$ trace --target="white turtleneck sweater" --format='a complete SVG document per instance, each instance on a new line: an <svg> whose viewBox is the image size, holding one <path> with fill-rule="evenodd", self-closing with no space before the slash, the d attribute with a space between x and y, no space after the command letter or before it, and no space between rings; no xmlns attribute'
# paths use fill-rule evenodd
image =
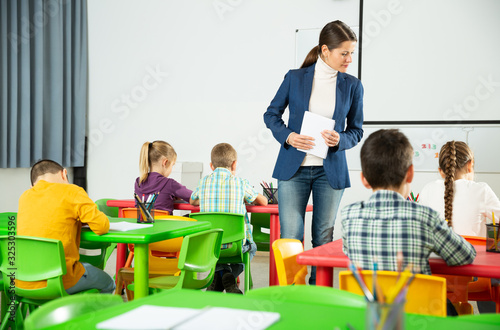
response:
<svg viewBox="0 0 500 330"><path fill-rule="evenodd" d="M309 111L316 114L329 118L332 118L334 113L336 100L336 87L338 71L332 68L328 65L319 57L316 63L309 106ZM323 159L319 157L310 154L306 154L301 166L323 166ZM325 143L323 139L320 141L314 141L315 144L320 143Z"/></svg>

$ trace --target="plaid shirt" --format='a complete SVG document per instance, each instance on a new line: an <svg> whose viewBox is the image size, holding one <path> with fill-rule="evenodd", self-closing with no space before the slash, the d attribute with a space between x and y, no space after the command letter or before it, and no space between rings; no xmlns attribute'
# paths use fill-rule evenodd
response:
<svg viewBox="0 0 500 330"><path fill-rule="evenodd" d="M251 229L246 209L245 202L251 203L257 198L258 194L253 188L247 180L236 177L227 169L218 167L210 174L201 179L198 186L191 195L191 199L195 200L200 199L200 212L225 212L245 215L246 233L246 239L253 242Z"/></svg>
<svg viewBox="0 0 500 330"><path fill-rule="evenodd" d="M431 275L431 271L428 261L429 255L433 252L441 256L448 265L462 265L472 263L476 255L474 247L451 229L436 211L411 201L407 201L397 192L385 190L378 190L365 202L358 202L345 207L341 213L343 232L343 251L350 259L364 269L373 269L373 263L376 258L379 270L397 271L397 251L402 251L404 256L403 267L410 263L415 270L420 269L420 273Z"/></svg>

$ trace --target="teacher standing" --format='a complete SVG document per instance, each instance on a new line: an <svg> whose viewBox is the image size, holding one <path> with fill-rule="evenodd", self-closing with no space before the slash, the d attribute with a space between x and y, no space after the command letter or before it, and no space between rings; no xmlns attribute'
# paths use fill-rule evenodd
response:
<svg viewBox="0 0 500 330"><path fill-rule="evenodd" d="M271 103L264 115L265 123L281 146L273 174L274 178L278 179L278 198L281 232L281 237L302 240L304 236L304 220L306 207L311 193L313 199L312 242L313 248L332 241L335 220L344 189L350 187L345 151L355 146L362 139L363 107L363 87L359 79L345 73L350 63L357 41L355 33L344 23L337 20L326 25L321 31L318 45L310 51L300 69L289 71ZM334 130L325 130L321 132L322 140L315 140L311 137L299 134L304 114L307 111L335 120ZM297 149L309 150L316 144L324 143L329 147L325 160ZM288 125L283 121L282 117L287 106L289 111ZM315 267L313 267L309 283L315 285Z"/></svg>

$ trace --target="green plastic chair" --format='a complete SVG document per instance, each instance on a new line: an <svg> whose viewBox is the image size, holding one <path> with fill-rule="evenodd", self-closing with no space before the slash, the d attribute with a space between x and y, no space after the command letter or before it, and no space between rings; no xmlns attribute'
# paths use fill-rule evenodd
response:
<svg viewBox="0 0 500 330"><path fill-rule="evenodd" d="M62 277L66 272L66 267L65 256L62 242L58 240L53 239L22 236L16 236L14 241L11 236L1 235L0 238L0 270L2 274L4 287L4 291L9 292L9 287L11 278L7 276L12 273L12 268L15 268L15 278L19 280L30 282L39 281L46 281L46 287L35 289L23 289L15 286L15 296L10 298L11 306L14 306L15 320L15 324L10 319L10 314L5 315L1 325L1 329L6 329L9 325L15 328L22 326L24 318L28 311L31 313L37 307L51 300L62 297L68 296L63 286ZM15 246L15 259L9 254L9 249ZM97 292L97 290L88 290L87 292Z"/></svg>
<svg viewBox="0 0 500 330"><path fill-rule="evenodd" d="M330 306L344 306L366 308L366 301L364 297L350 292L341 290L334 288L321 286L307 285L290 285L288 286L274 286L256 289L252 290L248 292L248 297L265 297L275 301L294 301L302 303L309 302L316 304L322 304Z"/></svg>
<svg viewBox="0 0 500 330"><path fill-rule="evenodd" d="M222 239L222 244L232 244L228 249L222 249L220 253L219 264L228 264L243 263L245 276L244 287L245 293L249 291L250 285L250 263L249 252L242 253L242 245L245 238L245 216L240 214L217 212L201 212L197 213L191 213L190 217L197 219L199 221L206 221L212 223L212 228L220 228L224 230L224 233Z"/></svg>
<svg viewBox="0 0 500 330"><path fill-rule="evenodd" d="M270 214L264 213L251 213L250 217L250 221L252 225L252 231L253 239L257 246L258 251L270 251L270 234L263 231L263 229L270 229Z"/></svg>
<svg viewBox="0 0 500 330"><path fill-rule="evenodd" d="M46 329L65 322L76 317L83 315L93 313L105 308L124 303L122 298L120 296L108 294L87 294L83 295L76 295L65 297L48 302L36 310L26 318L24 325L24 330Z"/></svg>
<svg viewBox="0 0 500 330"><path fill-rule="evenodd" d="M17 213L15 212L4 212L0 213L0 235L9 235L9 232L15 234L16 230L17 220Z"/></svg>
<svg viewBox="0 0 500 330"><path fill-rule="evenodd" d="M99 210L104 213L108 216L114 217L118 217L119 209L118 207L111 207L107 206L107 201L110 200L115 200L113 199L100 199L95 201L96 205L97 204Z"/></svg>
<svg viewBox="0 0 500 330"><path fill-rule="evenodd" d="M99 254L92 255L88 254L81 254L80 252L80 257L79 261L88 263L102 270L105 268L107 261L111 255L111 254L117 245L116 243L84 241L82 240L80 243L80 248L85 249L90 251L94 250L92 253L99 250Z"/></svg>
<svg viewBox="0 0 500 330"><path fill-rule="evenodd" d="M215 269L219 256L223 233L222 229L213 229L185 236L183 240L179 256L178 268L180 269L180 276L162 276L149 279L149 287L153 289L153 292L158 292L167 289L202 289L208 287L211 283L214 277ZM204 278L198 278L199 274L209 272ZM132 283L128 288L132 291L134 287Z"/></svg>

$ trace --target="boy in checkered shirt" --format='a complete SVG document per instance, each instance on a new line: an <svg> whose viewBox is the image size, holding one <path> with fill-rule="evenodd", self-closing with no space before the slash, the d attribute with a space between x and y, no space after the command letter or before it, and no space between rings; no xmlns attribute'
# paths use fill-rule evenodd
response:
<svg viewBox="0 0 500 330"><path fill-rule="evenodd" d="M243 247L243 252L250 251L250 260L255 255L257 248L253 240L247 213L245 203L254 203L260 205L267 205L267 199L256 191L247 180L237 177L235 174L237 162L237 155L236 151L230 144L224 143L219 143L212 149L210 166L213 172L201 179L199 185L193 192L191 196L190 203L194 205L200 205L200 212L222 212L235 213L245 215L246 238ZM216 270L212 284L206 289L210 291L225 291L231 293L242 293L236 285L236 279L243 270L243 264L232 264L230 265L217 265Z"/></svg>
<svg viewBox="0 0 500 330"><path fill-rule="evenodd" d="M351 260L362 268L371 270L375 261L377 261L379 270L398 271L398 252L403 252L403 268L410 263L414 270L423 274L432 275L428 261L429 255L433 252L441 256L448 265L464 265L472 263L476 255L475 248L462 237L454 232L444 219L440 218L439 213L430 208L407 199L414 174L413 160L413 148L405 135L396 129L376 131L367 138L361 149L361 181L366 188L374 190L370 199L346 206L341 212L343 247L343 251ZM458 315L455 309L449 300L447 301L447 315Z"/></svg>
<svg viewBox="0 0 500 330"><path fill-rule="evenodd" d="M361 181L366 188L374 190L370 199L346 206L341 212L343 247L343 251L350 259L364 269L372 269L376 259L380 270L397 271L397 255L400 250L404 257L403 267L410 264L421 273L431 275L431 270L428 261L429 255L433 252L441 256L448 265L463 265L472 263L476 255L474 247L451 229L435 210L407 199L414 174L413 160L413 148L405 135L395 129L376 131L368 137L361 148Z"/></svg>

